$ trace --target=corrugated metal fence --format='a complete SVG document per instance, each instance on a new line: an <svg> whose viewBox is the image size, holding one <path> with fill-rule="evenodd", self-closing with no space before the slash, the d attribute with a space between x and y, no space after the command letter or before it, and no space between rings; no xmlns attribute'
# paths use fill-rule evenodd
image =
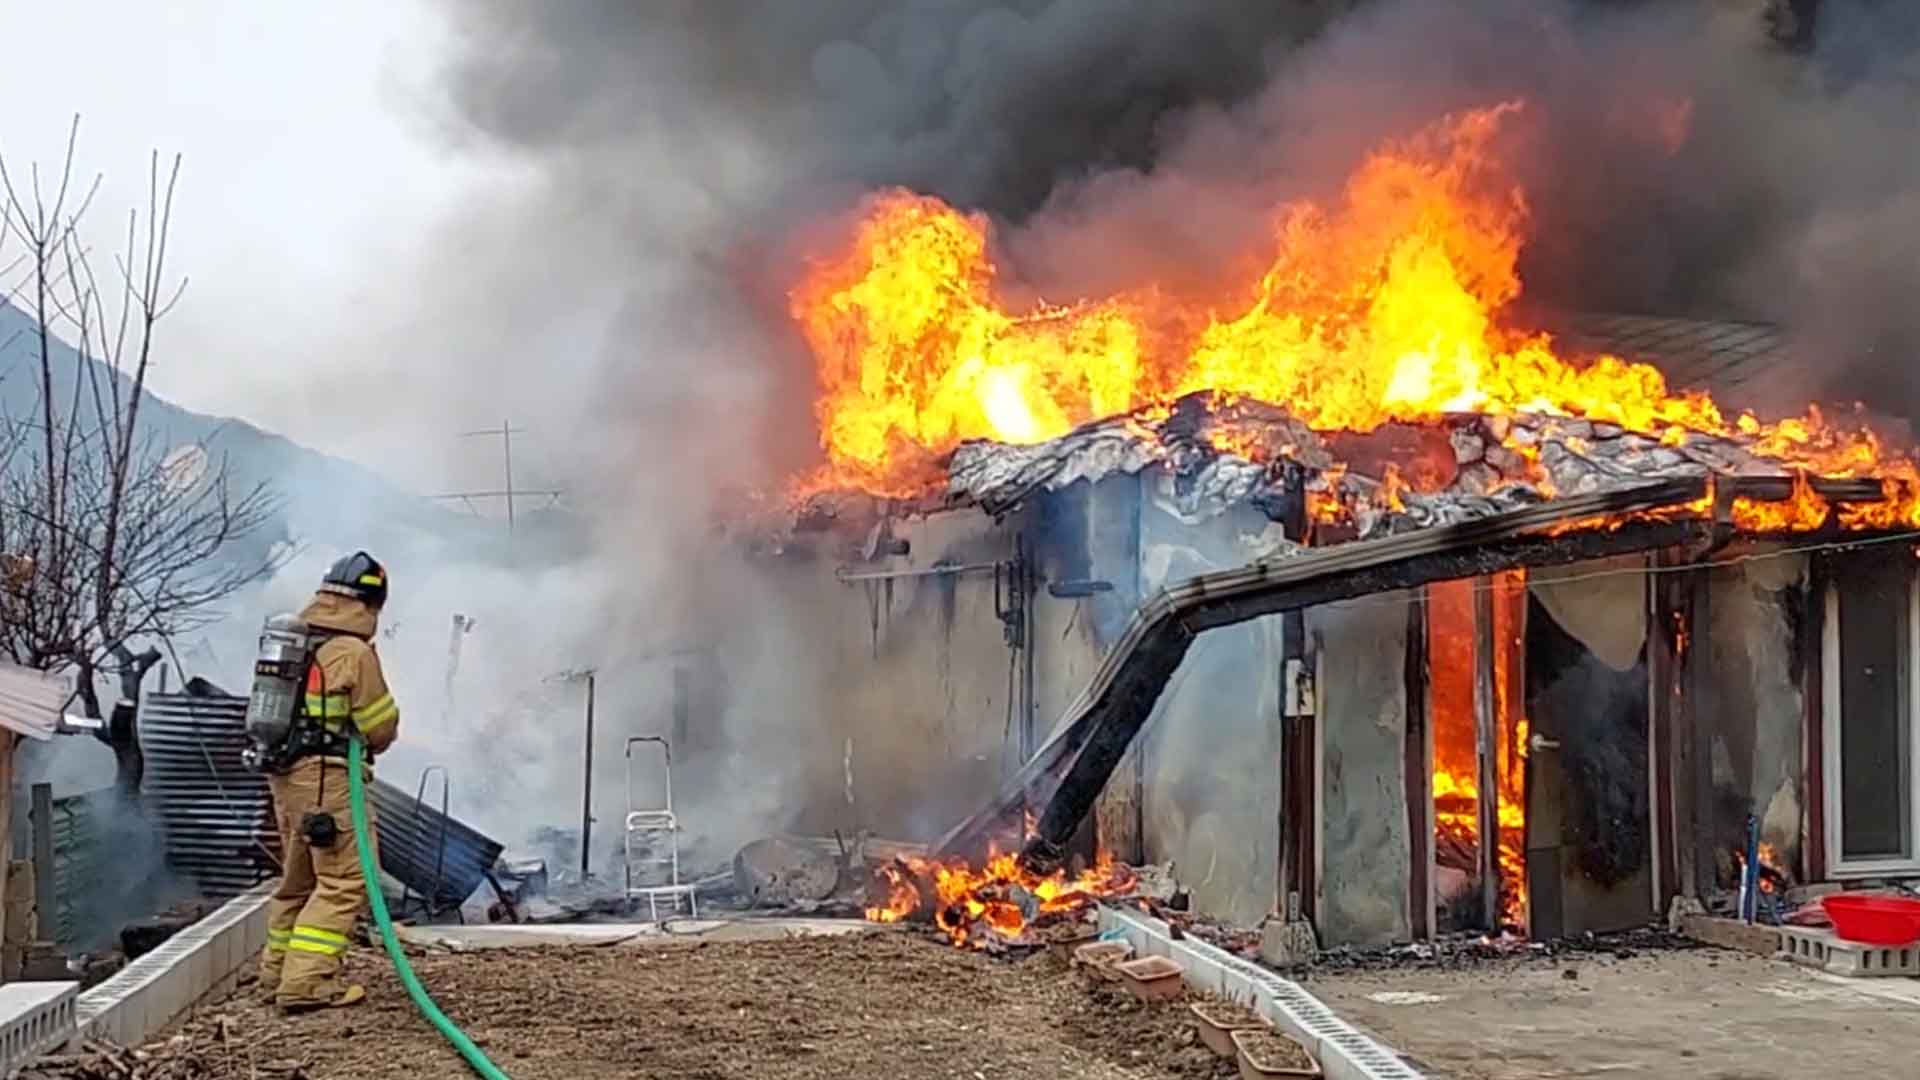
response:
<svg viewBox="0 0 1920 1080"><path fill-rule="evenodd" d="M414 897L431 898L428 906L437 911L457 906L473 893L502 854L502 845L428 805L416 805L415 795L378 779L370 790L375 809L380 860L383 871L408 887Z"/></svg>
<svg viewBox="0 0 1920 1080"><path fill-rule="evenodd" d="M243 767L245 698L216 694L148 694L139 712L139 734L146 765L142 786L143 801L165 836L168 858L177 871L193 876L208 897L230 896L277 874L278 838L272 823L271 801L264 778ZM382 869L420 896L434 896L436 908L457 905L473 893L500 856L503 845L428 806L416 806L415 794L377 779L371 789Z"/></svg>
<svg viewBox="0 0 1920 1080"><path fill-rule="evenodd" d="M279 843L265 777L243 766L245 699L230 695L146 694L139 710L137 728L144 769L141 785L143 804L164 837L168 861L175 871L193 879L204 897L225 899L278 875Z"/></svg>

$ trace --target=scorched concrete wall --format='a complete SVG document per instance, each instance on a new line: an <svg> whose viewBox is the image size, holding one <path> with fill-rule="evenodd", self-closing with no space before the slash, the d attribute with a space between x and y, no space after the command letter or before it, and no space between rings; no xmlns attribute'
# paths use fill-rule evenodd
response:
<svg viewBox="0 0 1920 1080"><path fill-rule="evenodd" d="M1799 867L1802 806L1801 799L1805 657L1796 656L1794 619L1808 600L1806 557L1780 554L1716 568L1706 575L1707 620L1696 662L1701 664L1696 685L1705 691L1696 702L1696 719L1711 735L1713 849L1724 857L1744 842L1745 820L1749 811L1760 819L1763 839L1776 847L1786 867ZM1729 864L1714 870L1732 872Z"/></svg>
<svg viewBox="0 0 1920 1080"><path fill-rule="evenodd" d="M793 814L786 827L814 834L868 828L893 839L931 840L990 797L1017 757L1017 718L1011 707L1018 675L996 611L992 570L843 583L834 574L841 565L858 572L927 570L937 565L989 564L1013 559L1017 524L999 524L977 511L958 511L895 523L894 534L910 543L909 555L851 566L853 542L819 541L810 557L792 555L760 563L768 610L762 619L746 612L725 654L734 701L786 712L750 726L779 743L740 749L766 764L769 784L741 796L767 802L768 815Z"/></svg>
<svg viewBox="0 0 1920 1080"><path fill-rule="evenodd" d="M1281 616L1271 616L1202 633L1167 687L1142 739L1144 854L1152 862L1171 861L1198 912L1242 925L1256 925L1274 908L1279 850L1278 812L1281 804L1280 685L1283 662ZM1242 565L1276 550L1282 530L1262 513L1244 505L1201 519L1183 514L1169 496L1170 477L1156 470L1144 476L1141 506L1141 583L1147 593L1194 576Z"/></svg>
<svg viewBox="0 0 1920 1080"><path fill-rule="evenodd" d="M1100 844L1124 858L1173 863L1198 912L1247 925L1257 924L1273 907L1279 843L1281 619L1272 617L1202 635L1166 690L1140 739L1116 770L1095 809ZM1043 739L1086 685L1142 598L1165 586L1205 572L1239 566L1276 550L1282 530L1257 510L1242 506L1220 512L1182 513L1169 489L1171 478L1154 468L1137 476L1113 476L1091 485L1080 483L1043 496L1029 516L1026 541L1038 564L1040 587L1033 603L1035 728ZM1078 597L1053 596L1055 588L1097 582L1100 590Z"/></svg>
<svg viewBox="0 0 1920 1080"><path fill-rule="evenodd" d="M1317 686L1322 764L1322 845L1317 927L1325 944L1375 945L1411 938L1409 902L1411 860L1404 761L1407 717L1406 654L1409 594L1398 592L1311 609L1306 616L1307 631L1317 658Z"/></svg>
<svg viewBox="0 0 1920 1080"><path fill-rule="evenodd" d="M1034 670L1033 679L1035 745L1044 742L1075 698L1086 688L1111 645L1123 632L1142 597L1139 569L1139 478L1114 474L1095 484L1078 483L1042 498L1031 515L1025 541L1037 564L1037 593L1033 601ZM1120 763L1094 810L1097 843L1124 860L1140 860L1140 753L1137 745ZM1088 592L1080 596L1054 596L1055 590Z"/></svg>

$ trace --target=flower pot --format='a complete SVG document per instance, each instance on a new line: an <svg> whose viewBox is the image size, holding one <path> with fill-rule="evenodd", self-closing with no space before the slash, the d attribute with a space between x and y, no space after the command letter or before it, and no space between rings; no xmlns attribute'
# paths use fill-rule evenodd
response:
<svg viewBox="0 0 1920 1080"><path fill-rule="evenodd" d="M1304 1046L1289 1036L1270 1030L1238 1030L1231 1033L1231 1040L1236 1049L1241 1077L1245 1080L1261 1080L1274 1077L1318 1078L1323 1075L1321 1068Z"/></svg>
<svg viewBox="0 0 1920 1080"><path fill-rule="evenodd" d="M1202 1043L1220 1057L1231 1059L1236 1057L1238 1052L1231 1038L1232 1032L1239 1030L1270 1030L1270 1022L1245 1007L1226 1002L1214 1001L1199 1001L1189 1005Z"/></svg>
<svg viewBox="0 0 1920 1080"><path fill-rule="evenodd" d="M1117 964L1115 969L1130 992L1142 1002L1152 1003L1176 1000L1185 991L1181 966L1165 956L1149 956Z"/></svg>
<svg viewBox="0 0 1920 1080"><path fill-rule="evenodd" d="M1133 947L1125 941L1098 941L1080 946L1074 950L1074 963L1086 970L1096 978L1108 981L1115 981L1120 977L1114 969L1115 965L1128 959L1133 954Z"/></svg>

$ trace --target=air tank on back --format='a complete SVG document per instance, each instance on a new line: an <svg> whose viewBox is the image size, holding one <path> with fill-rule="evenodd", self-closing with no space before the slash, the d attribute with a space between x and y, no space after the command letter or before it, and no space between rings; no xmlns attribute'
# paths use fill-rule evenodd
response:
<svg viewBox="0 0 1920 1080"><path fill-rule="evenodd" d="M260 769L274 766L279 752L285 747L303 695L310 640L309 626L295 614L283 613L270 616L262 626L245 724L249 745L243 753L243 761L249 768Z"/></svg>

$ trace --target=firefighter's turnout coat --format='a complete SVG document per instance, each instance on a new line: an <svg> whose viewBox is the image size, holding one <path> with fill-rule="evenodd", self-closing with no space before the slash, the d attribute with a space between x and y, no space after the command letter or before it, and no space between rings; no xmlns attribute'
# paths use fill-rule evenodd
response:
<svg viewBox="0 0 1920 1080"><path fill-rule="evenodd" d="M269 780L284 860L281 881L269 905L268 943L262 955L261 986L283 1006L337 1004L364 991L347 987L340 975L351 932L367 901L351 820L347 763L343 757L315 754L302 758ZM372 642L378 614L358 599L325 591L318 593L300 616L317 635L331 635L315 650L306 685L306 713L336 732L357 731L370 755L377 755L396 741L399 714ZM332 815L338 838L324 851L310 845L302 823L313 812ZM367 802L370 840L374 807Z"/></svg>

